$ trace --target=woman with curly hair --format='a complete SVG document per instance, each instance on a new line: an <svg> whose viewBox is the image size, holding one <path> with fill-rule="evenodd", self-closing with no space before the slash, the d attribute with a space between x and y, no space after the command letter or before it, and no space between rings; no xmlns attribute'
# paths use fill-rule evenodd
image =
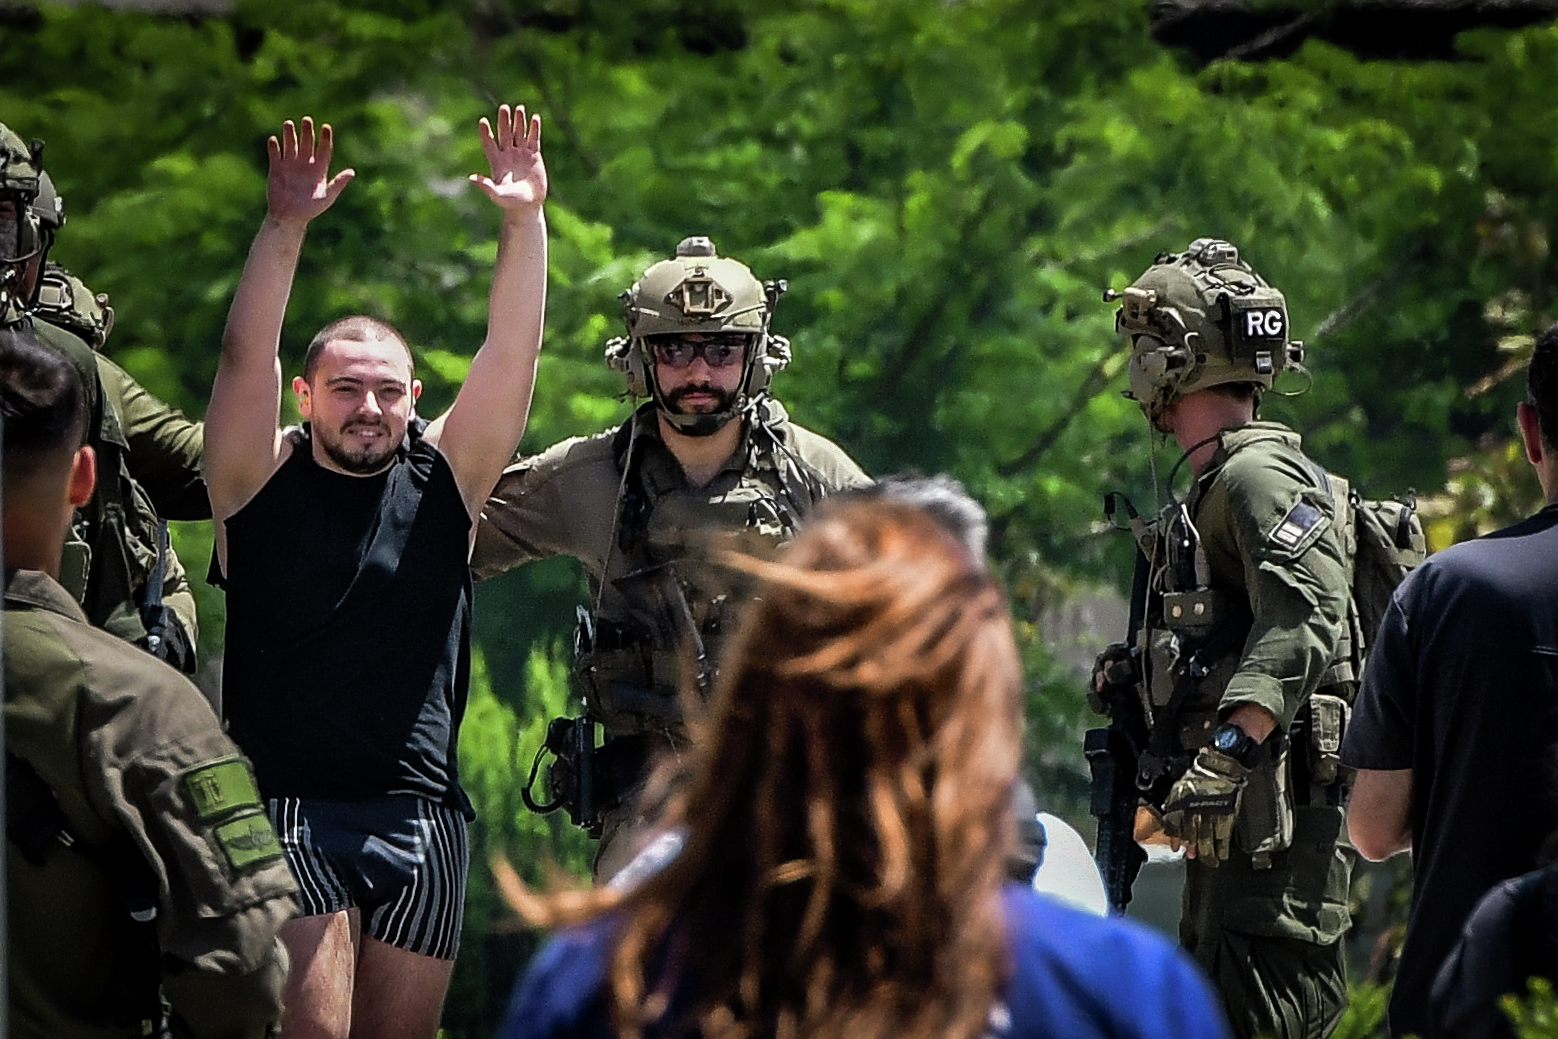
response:
<svg viewBox="0 0 1558 1039"><path fill-rule="evenodd" d="M1162 939L1125 921L1099 919L1002 880L1015 829L1012 801L1020 754L1021 672L1009 614L1000 590L963 543L927 511L901 501L834 498L774 562L735 560L758 584L667 808L666 824L683 839L675 857L639 884L538 897L501 869L509 901L532 923L573 925L542 950L523 979L502 1034L506 1039L538 1037L760 1039L973 1039L982 1036L1227 1036L1222 1010L1195 968Z"/></svg>

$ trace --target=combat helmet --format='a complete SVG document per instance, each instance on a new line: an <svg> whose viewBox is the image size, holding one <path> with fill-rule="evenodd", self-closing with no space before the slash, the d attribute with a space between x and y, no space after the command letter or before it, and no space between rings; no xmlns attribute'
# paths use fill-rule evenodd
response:
<svg viewBox="0 0 1558 1039"><path fill-rule="evenodd" d="M0 235L0 323L11 323L19 318L27 303L22 298L23 264L42 253L45 244L43 233L33 207L39 192L42 173L43 142L35 140L28 144L4 124L0 124L0 197L8 197L18 210L13 232Z"/></svg>
<svg viewBox="0 0 1558 1039"><path fill-rule="evenodd" d="M1218 385L1249 382L1269 391L1281 370L1302 368L1304 344L1290 341L1286 299L1241 259L1235 246L1218 238L1199 238L1182 253L1163 253L1124 293L1106 291L1106 301L1121 300L1116 316L1116 331L1130 337L1129 394L1158 429L1164 412L1183 395Z"/></svg>
<svg viewBox="0 0 1558 1039"><path fill-rule="evenodd" d="M791 357L789 341L769 331L774 304L788 286L784 281L759 281L744 263L719 256L712 240L697 235L680 241L672 258L655 263L620 297L628 335L608 341L605 352L607 366L624 373L629 395L653 398L668 421L681 432L696 436L712 434L768 390L773 374L787 366ZM650 337L668 334L733 332L749 335L742 382L729 410L709 415L684 415L671 412L665 405L655 378Z"/></svg>
<svg viewBox="0 0 1558 1039"><path fill-rule="evenodd" d="M31 204L30 208L40 230L47 238L44 244L45 252L57 233L65 225L64 203L47 171L40 168L39 172L37 192Z"/></svg>
<svg viewBox="0 0 1558 1039"><path fill-rule="evenodd" d="M101 351L113 327L115 314L107 293L95 293L70 271L54 261L47 261L41 274L31 311L36 317L72 332L94 348Z"/></svg>

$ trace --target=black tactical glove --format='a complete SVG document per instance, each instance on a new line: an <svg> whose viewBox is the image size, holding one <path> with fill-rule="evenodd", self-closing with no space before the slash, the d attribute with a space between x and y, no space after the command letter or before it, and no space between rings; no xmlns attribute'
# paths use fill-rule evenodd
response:
<svg viewBox="0 0 1558 1039"><path fill-rule="evenodd" d="M1134 689L1137 682L1135 661L1127 643L1112 643L1096 657L1087 692L1089 705L1096 714L1110 715L1111 688L1122 686Z"/></svg>
<svg viewBox="0 0 1558 1039"><path fill-rule="evenodd" d="M1203 747L1189 768L1171 787L1164 804L1163 821L1165 832L1189 846L1195 858L1207 867L1215 867L1230 855L1233 829L1241 794L1251 770L1230 756L1210 747Z"/></svg>

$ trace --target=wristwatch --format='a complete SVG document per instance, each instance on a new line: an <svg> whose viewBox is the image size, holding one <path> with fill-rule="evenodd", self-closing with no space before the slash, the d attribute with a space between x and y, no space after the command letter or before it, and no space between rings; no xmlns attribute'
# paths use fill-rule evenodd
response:
<svg viewBox="0 0 1558 1039"><path fill-rule="evenodd" d="M1216 750L1238 762L1245 767L1252 769L1258 765L1264 756L1264 746L1233 723L1224 723L1214 731L1210 745Z"/></svg>

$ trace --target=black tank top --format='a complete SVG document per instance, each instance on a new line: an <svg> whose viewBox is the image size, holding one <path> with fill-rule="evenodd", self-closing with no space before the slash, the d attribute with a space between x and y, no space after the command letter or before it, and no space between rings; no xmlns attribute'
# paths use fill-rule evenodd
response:
<svg viewBox="0 0 1558 1039"><path fill-rule="evenodd" d="M458 779L456 740L469 686L471 583L467 549L471 521L446 458L419 436L425 423L417 421L390 470L368 478L341 474L315 464L309 433L253 499L227 521L227 625L222 697L232 737L253 761L263 795L354 800L409 793L471 814Z"/></svg>

